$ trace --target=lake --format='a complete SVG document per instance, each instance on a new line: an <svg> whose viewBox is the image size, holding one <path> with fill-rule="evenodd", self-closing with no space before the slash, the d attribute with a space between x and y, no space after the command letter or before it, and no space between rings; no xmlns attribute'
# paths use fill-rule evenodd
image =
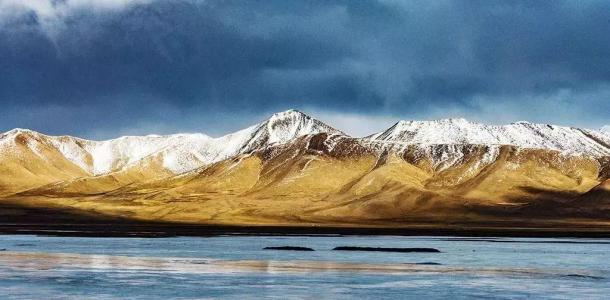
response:
<svg viewBox="0 0 610 300"><path fill-rule="evenodd" d="M606 299L610 293L610 239L409 237L391 236L238 236L151 238L107 238L53 237L26 235L0 235L0 299L250 299L257 298L294 299L326 299L485 298ZM333 251L338 246L395 247L425 247L439 249L441 253L397 253ZM314 248L313 252L262 250L269 246L298 246Z"/></svg>

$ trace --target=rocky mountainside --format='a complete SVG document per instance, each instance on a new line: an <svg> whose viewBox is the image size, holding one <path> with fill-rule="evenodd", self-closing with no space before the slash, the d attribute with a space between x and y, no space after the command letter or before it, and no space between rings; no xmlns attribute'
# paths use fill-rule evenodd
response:
<svg viewBox="0 0 610 300"><path fill-rule="evenodd" d="M56 206L129 218L197 223L259 224L400 224L456 222L507 222L539 225L558 221L609 223L607 180L610 174L610 136L608 132L523 122L500 126L492 126L456 119L429 121L401 121L385 131L363 138L352 137L300 112L292 110L272 115L269 119L238 132L217 138L199 134L182 134L162 136L123 137L107 141L91 141L67 136L53 137L27 130L12 130L0 136L0 193L5 200L37 206Z"/></svg>

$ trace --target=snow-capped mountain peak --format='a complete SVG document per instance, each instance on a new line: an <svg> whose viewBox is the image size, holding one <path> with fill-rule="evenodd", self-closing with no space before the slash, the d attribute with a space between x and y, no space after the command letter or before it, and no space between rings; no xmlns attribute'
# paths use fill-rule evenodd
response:
<svg viewBox="0 0 610 300"><path fill-rule="evenodd" d="M8 131L3 134L4 135L13 135L21 133L31 133L35 131L33 131L28 129L20 128L15 128L13 129Z"/></svg>
<svg viewBox="0 0 610 300"><path fill-rule="evenodd" d="M273 114L262 122L242 130L217 138L213 138L201 133L165 135L126 136L104 141L93 141L67 136L48 136L31 130L19 128L0 134L0 160L4 157L29 157L25 151L42 159L54 152L91 175L101 175L121 170L145 162L159 162L162 167L174 173L180 173L242 154L247 154L267 147L291 142L301 136L322 133L347 136L342 132L297 110L289 110ZM384 131L359 140L368 143L387 145L392 147L416 144L434 148L438 145L487 145L496 148L500 145L511 145L516 147L555 150L570 154L586 154L596 156L610 156L610 128L606 127L599 131L525 122L517 122L506 125L487 125L460 118L428 121L400 121Z"/></svg>
<svg viewBox="0 0 610 300"><path fill-rule="evenodd" d="M320 133L338 134L345 135L344 133L332 127L297 110L289 110L271 115L268 119L256 125L227 136L218 139L233 138L230 140L241 139L241 147L236 152L245 153L272 145L285 143L301 136Z"/></svg>
<svg viewBox="0 0 610 300"><path fill-rule="evenodd" d="M35 138L37 139L45 135L32 130L20 128L16 128L3 133L0 133L0 141L4 141L6 143L7 140L13 140L18 137L26 137Z"/></svg>
<svg viewBox="0 0 610 300"><path fill-rule="evenodd" d="M443 144L453 145L458 144L501 145L510 145L525 148L555 150L571 154L610 155L610 136L599 131L544 124L538 124L522 121L504 125L486 125L459 118L457 119L445 119L430 121L401 121L384 131L365 138L371 141L379 142L405 144L422 144L426 145Z"/></svg>
<svg viewBox="0 0 610 300"><path fill-rule="evenodd" d="M481 140L481 138L489 140L492 137L480 137L481 132L480 129L484 126L483 124L475 123L462 118L452 118L450 119L444 119L428 121L409 121L403 120L398 122L393 126L383 132L370 136L369 139L375 140L399 142L410 143L433 144L451 144L468 143Z"/></svg>
<svg viewBox="0 0 610 300"><path fill-rule="evenodd" d="M273 114L268 120L261 124L261 129L264 129L269 136L268 142L272 144L279 143L284 143L291 139L300 136L325 132L325 133L336 134L344 134L344 133L318 120L313 118L306 114L296 110L290 110Z"/></svg>

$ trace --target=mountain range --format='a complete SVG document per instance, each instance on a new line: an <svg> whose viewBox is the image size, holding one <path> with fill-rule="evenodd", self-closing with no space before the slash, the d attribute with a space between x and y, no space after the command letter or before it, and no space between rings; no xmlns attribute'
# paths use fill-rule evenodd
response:
<svg viewBox="0 0 610 300"><path fill-rule="evenodd" d="M10 203L30 207L51 207L137 220L208 224L375 226L446 226L453 223L462 226L537 227L558 224L565 227L610 225L610 132L606 129L594 130L524 122L496 126L455 119L428 121L400 121L384 131L365 137L353 137L299 111L290 110L274 114L263 122L231 134L216 138L201 134L127 136L105 141L94 141L68 136L50 136L26 129L16 129L0 134L0 203Z"/></svg>

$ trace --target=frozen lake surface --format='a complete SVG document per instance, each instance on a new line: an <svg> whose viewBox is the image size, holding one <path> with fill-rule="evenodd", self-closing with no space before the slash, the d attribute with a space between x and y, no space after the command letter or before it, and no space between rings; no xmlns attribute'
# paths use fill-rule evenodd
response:
<svg viewBox="0 0 610 300"><path fill-rule="evenodd" d="M413 237L383 236L237 236L158 238L109 238L47 237L28 235L0 235L0 293L2 299L246 299L272 298L279 299L326 299L485 298L606 299L610 293L610 240L606 239ZM338 246L395 247L437 248L442 253L398 253L331 251ZM313 248L313 252L262 250L270 246L299 246Z"/></svg>

